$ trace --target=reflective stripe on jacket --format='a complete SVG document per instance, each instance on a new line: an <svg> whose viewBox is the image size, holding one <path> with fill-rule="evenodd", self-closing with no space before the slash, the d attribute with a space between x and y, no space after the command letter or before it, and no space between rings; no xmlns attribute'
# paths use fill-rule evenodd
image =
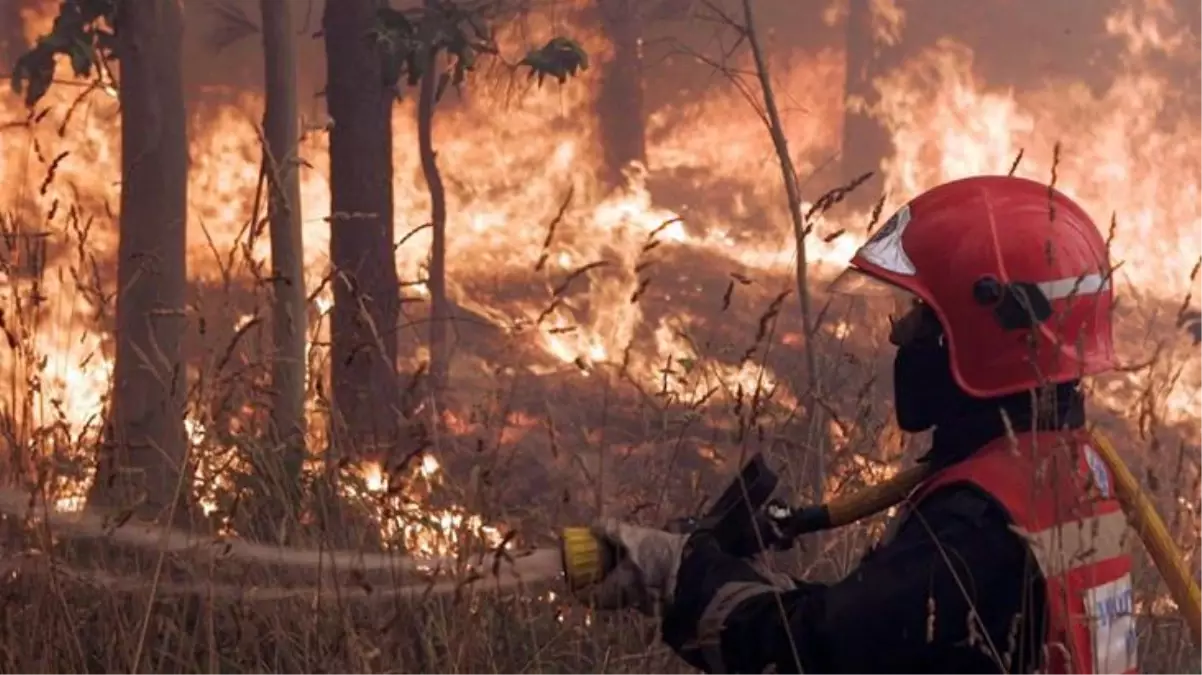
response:
<svg viewBox="0 0 1202 675"><path fill-rule="evenodd" d="M1044 642L1043 671L1053 673L1137 673L1137 649L1131 577L1131 557L1126 553L1132 533L1113 493L1114 479L1090 443L1095 442L1087 431L1026 433L997 439L964 460L941 470L915 492L910 503L916 503L939 487L960 483L972 483L993 497L1009 513L1013 529L1028 542L1046 585L1048 630Z"/></svg>

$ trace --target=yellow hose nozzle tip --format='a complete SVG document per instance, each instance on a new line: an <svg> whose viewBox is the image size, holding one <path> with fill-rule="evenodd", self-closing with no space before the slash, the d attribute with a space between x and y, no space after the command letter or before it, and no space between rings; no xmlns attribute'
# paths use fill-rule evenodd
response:
<svg viewBox="0 0 1202 675"><path fill-rule="evenodd" d="M562 530L561 558L566 581L572 589L583 588L599 581L604 574L604 560L600 544L590 529L586 527L567 527Z"/></svg>

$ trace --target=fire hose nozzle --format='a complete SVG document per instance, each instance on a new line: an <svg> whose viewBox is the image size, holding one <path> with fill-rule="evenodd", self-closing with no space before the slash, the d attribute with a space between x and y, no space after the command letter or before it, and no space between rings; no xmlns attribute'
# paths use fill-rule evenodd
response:
<svg viewBox="0 0 1202 675"><path fill-rule="evenodd" d="M589 527L567 527L562 530L561 557L565 579L571 589L583 588L599 582L612 567L615 561L610 546L598 540Z"/></svg>
<svg viewBox="0 0 1202 675"><path fill-rule="evenodd" d="M745 549L754 548L753 539L756 515L769 500L778 482L777 476L767 466L762 456L756 454L746 465L713 505L705 517L698 519L676 519L667 526L669 531L684 533L700 528L711 530L723 549L733 554L747 555L755 551ZM597 583L618 563L621 553L610 544L599 540L588 527L566 527L561 532L561 558L565 579L571 588L578 589Z"/></svg>
<svg viewBox="0 0 1202 675"><path fill-rule="evenodd" d="M753 553L758 546L776 545L807 533L843 526L900 503L927 477L929 466L920 465L909 468L882 483L823 504L795 509L772 503L770 496L776 485L776 477L758 454L748 463L704 519L692 522L683 531L704 527L712 530L724 550L731 554L742 555ZM1195 646L1202 644L1202 594L1175 541L1150 500L1141 490L1138 482L1104 435L1094 429L1091 433L1095 449L1114 475L1116 497L1169 588L1170 594L1184 616ZM597 583L615 566L620 555L610 544L599 540L588 527L567 527L562 532L561 555L565 578L571 588L578 589ZM765 524L756 514L766 512L772 532L768 542L761 534L751 538L745 536L747 530Z"/></svg>
<svg viewBox="0 0 1202 675"><path fill-rule="evenodd" d="M765 549L777 550L787 548L801 535L844 525L896 504L925 476L927 469L921 466L906 470L883 484L863 490L854 495L824 504L795 508L772 499L778 480L761 455L755 455L702 518L677 518L664 528L669 532L688 533L701 529L710 531L724 552L737 557L749 557ZM571 589L578 590L599 582L619 563L621 553L610 544L597 538L589 527L565 527L561 533L561 559L565 580Z"/></svg>

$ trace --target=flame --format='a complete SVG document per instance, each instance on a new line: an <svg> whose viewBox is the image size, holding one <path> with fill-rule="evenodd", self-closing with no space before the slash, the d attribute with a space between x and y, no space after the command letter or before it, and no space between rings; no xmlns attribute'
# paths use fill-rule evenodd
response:
<svg viewBox="0 0 1202 675"><path fill-rule="evenodd" d="M894 0L872 0L870 4L870 10L872 18L874 37L877 42L884 45L895 45L900 42L905 22L905 14L897 5Z"/></svg>
<svg viewBox="0 0 1202 675"><path fill-rule="evenodd" d="M389 492L390 476L378 462L369 461L359 464L356 469L366 492L360 492L352 483L344 482L340 484L343 494L368 506L387 543L399 544L408 555L431 558L458 554L465 537L472 536L490 546L499 546L503 537L496 527L486 525L480 517L469 513L461 507L435 508L412 499L416 486L408 485L405 491ZM420 479L426 489L441 482L441 465L433 456L425 454L406 480Z"/></svg>
<svg viewBox="0 0 1202 675"><path fill-rule="evenodd" d="M769 135L735 88L711 86L688 105L658 110L649 116L647 166L632 168L628 187L608 194L601 188L594 74L577 84L541 87L499 77L479 77L456 105L439 110L434 139L448 188L448 284L453 302L508 333L530 350L520 365L537 374L574 370L587 377L604 364L622 367L648 389L685 400L703 400L707 391L772 389L786 406L795 396L770 367L709 358L686 338L696 318L680 311L652 319L633 298L666 251L703 254L778 284L796 260ZM1074 81L1057 81L1025 91L992 88L974 74L972 50L946 38L876 82L882 102L869 112L891 131L894 153L882 161L890 208L926 188L968 174L1005 172L1023 150L1016 173L1045 181L1051 177L1102 223L1116 213L1113 248L1121 294L1175 301L1197 287L1188 275L1202 247L1202 165L1196 152L1202 129L1196 116L1181 111L1171 79L1143 63L1150 58L1192 59L1189 37L1165 2L1153 0L1106 17L1106 30L1127 42L1124 68L1100 92ZM93 329L100 306L71 272L80 263L64 252L83 246L78 223L94 216L85 247L105 270L116 257L116 226L106 214L118 201L120 115L116 100L100 91L72 106L81 89L55 85L46 100L47 116L22 128L0 126L0 185L16 186L0 195L0 211L43 214L55 246L40 282L53 307L41 310L30 343L47 360L34 407L38 425L62 418L74 437L86 432L99 416L112 374L107 336ZM197 281L221 281L223 260L244 243L258 183L260 95L212 88L190 108L188 274ZM818 171L840 148L845 60L837 48L772 57L775 84L786 100L785 125L802 176ZM323 119L311 120L301 145L306 287L316 290L329 270L328 140ZM392 504L380 525L412 551L444 551L459 531L491 532L478 518L461 509L433 510L408 502ZM430 207L418 159L413 101L406 101L393 112L397 238L424 222ZM844 263L863 240L866 213L818 219L807 250L817 275ZM722 220L701 206L657 204L648 185L655 176L671 176L729 202ZM397 268L410 299L429 296L423 278L430 233L422 230L397 251ZM1174 379L1165 403L1170 417L1197 421L1202 386L1195 368ZM331 297L327 287L313 298L309 362L324 363ZM897 3L877 0L871 4L879 42L896 42L906 19ZM529 25L500 32L505 52L549 37L553 20L536 14ZM1116 381L1100 389L1113 409L1124 410L1135 397L1136 382ZM52 6L21 10L28 38L48 30ZM386 497L388 479L379 465L360 466L367 494ZM0 122L28 118L17 96L0 92ZM312 450L320 449L324 410L311 400ZM547 224L570 189L574 198L547 246ZM417 477L431 482L441 475L436 459L425 457ZM601 37L583 32L585 48L600 56L610 48ZM266 236L248 244L256 263L270 259ZM15 372L17 356L0 354L0 372ZM1148 346L1130 341L1121 345L1131 361ZM60 508L79 508L80 496L61 497ZM203 425L189 419L189 435L204 438ZM840 321L832 330L841 339L854 328ZM48 181L47 165L67 151ZM591 263L605 263L576 278L571 275ZM803 340L795 333L779 338L788 345ZM532 289L523 294L497 291L499 287ZM55 132L74 106L63 136ZM241 327L250 315L237 315L229 323Z"/></svg>

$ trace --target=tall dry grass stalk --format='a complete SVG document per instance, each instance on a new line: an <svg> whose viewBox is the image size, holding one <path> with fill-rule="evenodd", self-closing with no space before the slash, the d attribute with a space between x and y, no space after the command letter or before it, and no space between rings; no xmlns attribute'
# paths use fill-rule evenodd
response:
<svg viewBox="0 0 1202 675"><path fill-rule="evenodd" d="M4 397L0 411L3 480L22 501L0 501L4 534L0 581L0 669L15 672L201 672L679 672L684 666L657 642L653 624L626 614L592 614L563 597L555 583L475 582L466 562L477 561L475 575L521 565L520 550L551 544L556 528L589 520L600 511L654 525L682 513L700 511L749 453L764 451L794 494L805 493L813 451L824 448L827 495L878 482L921 451L921 439L906 439L893 425L885 380L889 353L870 327L881 321L871 306L830 306L804 324L804 351L786 339L799 322L784 309L795 280L719 273L704 278L706 316L673 336L689 348L665 361L653 386L631 374L632 341L623 357L538 377L526 369L529 333L489 330L485 339L459 347L490 366L486 374L451 372L438 433L414 431L412 447L371 471L347 459L329 467L320 460L327 429L325 316L316 301L329 279L310 290L307 452L301 485L281 486L260 469L275 450L265 433L271 362L270 302L263 262L252 255L262 231L251 215L236 242L208 240L219 281L193 284L190 295L188 416L194 462L193 498L206 514L182 540L140 529L128 513L103 513L79 527L36 516L37 506L71 507L92 467L104 400L94 420L72 426L60 396L41 395L50 379L88 364L55 362L49 348L109 333L114 290L110 264L89 239L98 228L115 228L113 217L79 205L56 204L44 214L31 208L0 218L0 295ZM1119 385L1140 391L1132 416L1099 413L1095 417L1125 448L1196 565L1198 546L1198 450L1184 441L1164 413L1177 387L1180 351L1166 346ZM1147 671L1182 672L1198 664L1154 574L1144 566L1137 577L1141 647ZM813 579L833 579L846 572L882 529L885 515L830 534L800 559L781 558L780 565ZM255 508L285 491L306 497L287 538L297 546L327 551L348 540L362 557L311 554L301 566L293 549L235 543L255 520ZM629 302L644 302L647 288L681 289L676 280L698 266L651 234L637 255L640 286ZM1147 299L1123 310L1121 340L1143 327L1155 334L1162 303ZM314 497L331 471L343 486L337 521L320 519ZM547 304L561 303L604 266L585 265L559 279ZM802 369L809 358L816 381L807 400L768 374ZM400 557L402 551L447 554L439 570L420 570ZM72 332L45 343L46 316L66 316ZM102 337L84 359L105 360L111 345ZM549 226L549 243L572 201L569 193ZM733 363L756 375L748 382L727 377ZM55 180L53 159L44 162L47 183ZM823 419L809 436L793 433ZM815 307L829 300L812 289ZM426 586L437 572L444 586ZM418 592L394 592L410 582Z"/></svg>

